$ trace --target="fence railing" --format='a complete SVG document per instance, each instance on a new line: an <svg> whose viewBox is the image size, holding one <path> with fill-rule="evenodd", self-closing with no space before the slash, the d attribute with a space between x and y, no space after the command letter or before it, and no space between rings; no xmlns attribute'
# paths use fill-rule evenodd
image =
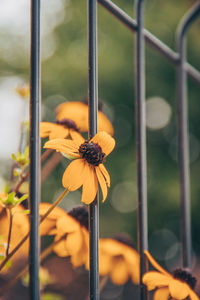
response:
<svg viewBox="0 0 200 300"><path fill-rule="evenodd" d="M180 22L177 33L177 51L174 51L144 28L144 0L135 0L136 21L133 19L110 0L98 0L98 2L121 22L130 30L136 34L135 63L135 76L136 98L135 104L136 122L137 171L138 203L138 244L140 256L140 280L146 269L146 264L144 256L144 252L148 247L148 243L147 234L148 230L147 213L147 193L146 170L146 133L145 110L145 56L144 52L145 42L147 43L177 67L177 104L179 159L181 199L181 238L183 266L188 268L191 264L190 202L189 181L189 166L187 100L187 74L200 85L200 72L198 71L186 61L186 52L185 39L189 28L200 13L200 5L199 0L183 18ZM39 232L38 234L39 220L40 184L40 144L39 133L40 109L40 0L32 0L31 13L31 79L30 134L30 192L31 214L30 261L30 296L31 300L39 299L39 281L38 277L39 267ZM97 131L98 90L97 67L97 0L88 0L88 49L89 73L88 77L89 97L89 138L95 135ZM95 201L90 205L89 210L90 252L90 299L99 300L98 250L99 223L98 196ZM140 287L140 300L148 298L145 289L141 282Z"/></svg>

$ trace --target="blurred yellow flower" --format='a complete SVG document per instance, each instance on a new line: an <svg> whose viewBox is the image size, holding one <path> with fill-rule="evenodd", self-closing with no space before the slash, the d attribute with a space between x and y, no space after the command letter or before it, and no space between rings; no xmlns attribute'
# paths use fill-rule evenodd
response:
<svg viewBox="0 0 200 300"><path fill-rule="evenodd" d="M41 138L45 138L47 137L50 139L48 140L59 138L69 138L73 140L77 135L81 135L80 134L76 125L73 120L67 119L62 119L62 120L55 122L57 123L45 122L41 122L40 125L40 136Z"/></svg>
<svg viewBox="0 0 200 300"><path fill-rule="evenodd" d="M12 227L10 243L10 251L12 251L22 238L28 233L29 229L29 219L22 205L19 205L12 207L13 220ZM1 242L3 242L7 244L9 228L10 220L10 215L8 209L3 206L1 202L0 203L0 230ZM22 255L28 255L29 247L29 241L27 240L20 248L13 257L14 259L19 256ZM5 254L6 247L1 247L0 251L4 256ZM6 194L5 194L0 193L2 198L4 194L6 198Z"/></svg>
<svg viewBox="0 0 200 300"><path fill-rule="evenodd" d="M121 285L125 284L130 277L135 284L139 284L140 264L139 265L140 260L137 251L129 245L125 244L122 239L117 240L109 238L104 239L100 239L99 244L99 273L102 277L108 274L114 284Z"/></svg>
<svg viewBox="0 0 200 300"><path fill-rule="evenodd" d="M96 196L99 182L102 191L103 197L103 203L107 196L107 189L110 185L110 178L109 174L103 164L105 159L112 151L115 145L115 141L110 135L105 132L98 132L90 141L86 140L81 136L77 136L75 140L59 139L51 140L45 143L44 148L49 148L54 149L65 154L69 158L74 160L70 164L65 171L63 175L62 182L63 186L70 191L74 191L83 186L82 191L82 197L81 201L87 204L93 202Z"/></svg>
<svg viewBox="0 0 200 300"><path fill-rule="evenodd" d="M59 256L63 257L70 256L71 263L72 263L74 267L78 267L84 264L86 264L85 263L89 256L89 234L86 228L83 226L72 217L69 215L66 216L58 220L57 225L57 229L59 233L55 236L55 241L59 240L62 235L66 233L67 233L66 238L54 246L54 252Z"/></svg>
<svg viewBox="0 0 200 300"><path fill-rule="evenodd" d="M160 266L154 259L148 251L145 251L145 254L148 258L153 267L158 271L149 271L143 275L143 282L147 287L149 291L156 289L154 293L154 300L167 300L172 298L175 300L182 300L188 298L192 300L199 300L199 298L194 291L196 280L188 271L180 269L176 269L172 274L169 273Z"/></svg>
<svg viewBox="0 0 200 300"><path fill-rule="evenodd" d="M59 256L64 257L70 256L70 260L74 267L78 267L85 264L86 260L89 256L89 234L87 229L88 227L88 212L86 207L82 206L78 206L67 213L59 207L54 208L54 209L44 221L40 226L40 235L55 235L53 251ZM48 203L40 203L40 216L44 215L47 210L52 206Z"/></svg>
<svg viewBox="0 0 200 300"><path fill-rule="evenodd" d="M72 101L74 102L66 102L59 105L56 110L57 119L60 120L65 119L65 118L73 120L77 125L81 132L87 132L88 130L88 118L89 120L88 113L88 106L86 103L77 101ZM101 131L105 131L111 135L113 136L114 132L114 129L111 123L105 115L100 111L98 111L98 132Z"/></svg>

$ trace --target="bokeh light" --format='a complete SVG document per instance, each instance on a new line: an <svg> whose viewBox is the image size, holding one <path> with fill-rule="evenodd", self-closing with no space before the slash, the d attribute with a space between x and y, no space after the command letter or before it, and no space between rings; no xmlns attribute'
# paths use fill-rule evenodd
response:
<svg viewBox="0 0 200 300"><path fill-rule="evenodd" d="M163 128L168 125L168 124L170 121L172 113L170 105L162 98L158 97L153 97L146 100L146 125L148 129L153 130L158 130Z"/></svg>
<svg viewBox="0 0 200 300"><path fill-rule="evenodd" d="M118 212L122 213L126 213L133 212L137 207L137 187L135 182L134 182L125 181L120 183L115 186L112 193L111 200L112 205Z"/></svg>

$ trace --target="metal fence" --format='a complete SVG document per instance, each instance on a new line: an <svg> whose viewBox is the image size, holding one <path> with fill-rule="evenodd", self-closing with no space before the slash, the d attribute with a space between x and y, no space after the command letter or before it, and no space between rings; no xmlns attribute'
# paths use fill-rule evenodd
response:
<svg viewBox="0 0 200 300"><path fill-rule="evenodd" d="M135 78L136 98L135 102L137 175L138 199L138 250L140 254L140 281L147 268L147 264L144 256L144 250L148 249L147 194L146 165L146 135L145 112L145 42L171 62L177 70L177 120L180 184L181 233L182 257L182 261L183 267L191 267L191 261L190 194L188 133L187 100L187 76L189 76L200 85L200 73L186 61L186 38L188 30L200 13L200 2L198 1L186 14L180 21L177 31L177 48L175 52L144 28L144 0L135 0L135 6L136 20L133 19L110 0L98 0L99 4L103 6L109 13L115 17L136 35L134 56L135 58ZM33 300L39 299L39 278L38 274L39 270L39 214L40 190L40 140L39 135L40 111L40 0L32 0L31 13L31 93L30 120L30 192L31 214L30 259L30 298ZM98 87L97 64L97 0L88 0L88 57L89 123L89 139L97 133ZM90 255L90 299L94 300L99 299L98 251L99 229L99 219L98 196L89 208ZM147 299L148 296L144 287L140 283L140 292L139 299Z"/></svg>

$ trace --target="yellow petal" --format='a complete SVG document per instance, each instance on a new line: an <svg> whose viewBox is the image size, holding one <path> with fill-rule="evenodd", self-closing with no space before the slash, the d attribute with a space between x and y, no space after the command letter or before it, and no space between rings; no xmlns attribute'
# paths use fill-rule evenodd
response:
<svg viewBox="0 0 200 300"><path fill-rule="evenodd" d="M72 129L70 129L70 135L72 139L77 146L78 148L83 142L84 144L85 140L80 133Z"/></svg>
<svg viewBox="0 0 200 300"><path fill-rule="evenodd" d="M55 207L50 213L47 217L47 218L51 219L55 219L55 220L66 215L66 212L62 209L59 207ZM51 204L47 202L41 202L39 206L39 215L42 216L47 212L50 207L52 207L52 204Z"/></svg>
<svg viewBox="0 0 200 300"><path fill-rule="evenodd" d="M66 240L64 239L62 240L58 243L54 245L53 250L58 256L63 257L69 256L69 253L66 247ZM57 236L54 240L55 241L57 241L60 237Z"/></svg>
<svg viewBox="0 0 200 300"><path fill-rule="evenodd" d="M44 148L48 148L56 150L59 152L63 152L70 156L75 157L73 158L78 158L80 157L77 145L71 140L63 139L53 139L55 140L51 140L45 143Z"/></svg>
<svg viewBox="0 0 200 300"><path fill-rule="evenodd" d="M114 129L111 123L107 117L100 111L98 111L98 132L103 131L105 131L112 136L113 136L114 132Z"/></svg>
<svg viewBox="0 0 200 300"><path fill-rule="evenodd" d="M85 251L84 250L80 250L79 252L71 256L70 260L72 264L75 268L79 267L84 264L85 264L86 260L86 255L87 255ZM89 257L89 252L88 255Z"/></svg>
<svg viewBox="0 0 200 300"><path fill-rule="evenodd" d="M63 186L70 191L74 191L76 190L83 184L84 180L86 165L85 161L82 159L79 159L72 161L66 169L63 175L62 182Z"/></svg>
<svg viewBox="0 0 200 300"><path fill-rule="evenodd" d="M100 242L102 250L106 252L108 254L112 256L115 256L122 255L124 251L122 243L119 242L113 239L107 238L105 239L100 239Z"/></svg>
<svg viewBox="0 0 200 300"><path fill-rule="evenodd" d="M52 235L56 234L56 221L64 216L66 216L66 212L60 208L59 207L55 207L42 223L41 223L39 228L40 230L40 235ZM42 202L39 206L39 215L42 216L45 214L52 205L52 204L46 202Z"/></svg>
<svg viewBox="0 0 200 300"><path fill-rule="evenodd" d="M49 139L63 138L67 137L69 133L69 129L61 125L48 122L41 122L40 125L40 137L42 138L49 137Z"/></svg>
<svg viewBox="0 0 200 300"><path fill-rule="evenodd" d="M189 295L191 299L192 300L199 300L199 298L195 292L191 289L189 289Z"/></svg>
<svg viewBox="0 0 200 300"><path fill-rule="evenodd" d="M96 196L98 187L98 183L94 167L89 165L85 162L85 166L83 178L82 198L81 201L86 204L89 204L94 201L94 200Z"/></svg>
<svg viewBox="0 0 200 300"><path fill-rule="evenodd" d="M101 148L103 153L107 154L105 155L107 156L111 153L115 146L115 142L114 138L113 138L107 133L103 131L102 131L98 133L90 140L90 142L97 143Z"/></svg>
<svg viewBox="0 0 200 300"><path fill-rule="evenodd" d="M182 282L181 281L176 279L172 279L169 284L169 291L171 296L176 299L179 300L185 299L189 294L189 287L186 283Z"/></svg>
<svg viewBox="0 0 200 300"><path fill-rule="evenodd" d="M132 280L135 284L139 284L140 278L140 259L139 255L136 250L135 250L128 246L124 245L124 257L127 263L128 270Z"/></svg>
<svg viewBox="0 0 200 300"><path fill-rule="evenodd" d="M121 285L125 284L128 280L129 276L126 264L123 258L122 257L119 257L115 258L112 268L112 270L110 274L110 277L114 284Z"/></svg>
<svg viewBox="0 0 200 300"><path fill-rule="evenodd" d="M54 229L56 228L56 220L51 219L47 219L47 218L40 224L39 229L39 231L41 236L48 235L53 235L50 232Z"/></svg>
<svg viewBox="0 0 200 300"><path fill-rule="evenodd" d="M103 197L102 202L104 202L107 196L107 187L105 179L98 166L95 168L97 177L101 188Z"/></svg>
<svg viewBox="0 0 200 300"><path fill-rule="evenodd" d="M154 293L153 300L168 300L169 296L169 289L168 287L166 288L161 288L157 289Z"/></svg>
<svg viewBox="0 0 200 300"><path fill-rule="evenodd" d="M99 272L100 276L104 276L108 274L110 271L111 273L112 267L112 257L99 249Z"/></svg>
<svg viewBox="0 0 200 300"><path fill-rule="evenodd" d="M172 278L173 278L170 273L169 273L157 263L150 253L146 250L144 250L144 253L147 257L154 268L158 270L158 271L171 277Z"/></svg>
<svg viewBox="0 0 200 300"><path fill-rule="evenodd" d="M83 241L83 237L80 229L74 232L69 233L66 240L66 247L70 255L73 255L80 251L80 250L82 246Z"/></svg>
<svg viewBox="0 0 200 300"><path fill-rule="evenodd" d="M61 235L65 233L70 233L76 231L80 229L80 225L78 221L71 216L67 214L65 214L67 215L58 219L56 224L57 230Z"/></svg>
<svg viewBox="0 0 200 300"><path fill-rule="evenodd" d="M110 187L110 176L108 172L103 164L99 164L99 167L101 171L105 178L107 186Z"/></svg>
<svg viewBox="0 0 200 300"><path fill-rule="evenodd" d="M171 280L173 280L172 278L167 275L165 275L161 273L155 271L151 271L146 273L145 273L142 278L143 283L147 286L148 290L151 290L157 287L163 287L168 286Z"/></svg>

